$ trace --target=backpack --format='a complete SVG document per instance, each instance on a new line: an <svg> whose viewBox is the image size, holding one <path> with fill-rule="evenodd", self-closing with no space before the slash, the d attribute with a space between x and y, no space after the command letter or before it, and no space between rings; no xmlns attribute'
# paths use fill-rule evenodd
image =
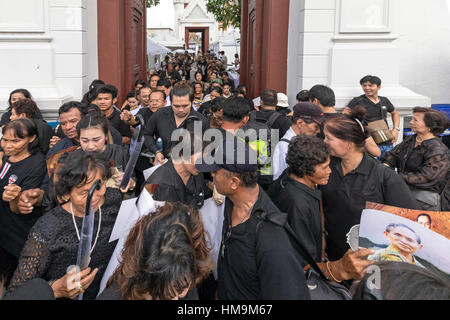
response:
<svg viewBox="0 0 450 320"><path fill-rule="evenodd" d="M260 117L258 111L253 111L250 115L250 119L246 126L242 130L254 129L257 133L256 139L250 140L247 137L245 142L257 153L259 165L258 166L258 170L260 174L259 183L263 188L268 187L273 181L272 163L271 159L272 155L272 135L273 125L282 115L277 112L275 112L267 119ZM261 135L262 132L266 132L266 135Z"/></svg>

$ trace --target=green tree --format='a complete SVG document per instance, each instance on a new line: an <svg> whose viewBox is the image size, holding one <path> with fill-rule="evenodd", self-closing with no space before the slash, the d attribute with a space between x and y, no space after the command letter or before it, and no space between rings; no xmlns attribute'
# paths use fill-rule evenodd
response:
<svg viewBox="0 0 450 320"><path fill-rule="evenodd" d="M161 0L147 0L147 7L149 8L153 6L159 5L160 1Z"/></svg>
<svg viewBox="0 0 450 320"><path fill-rule="evenodd" d="M223 23L223 27L226 28L230 25L236 28L240 28L241 18L241 0L207 0L207 10L214 15L217 21Z"/></svg>

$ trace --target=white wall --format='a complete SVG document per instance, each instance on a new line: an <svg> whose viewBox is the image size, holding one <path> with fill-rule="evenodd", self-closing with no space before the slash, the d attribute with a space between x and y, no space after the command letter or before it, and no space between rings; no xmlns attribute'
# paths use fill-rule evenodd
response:
<svg viewBox="0 0 450 320"><path fill-rule="evenodd" d="M0 105L4 111L7 106L7 100L11 91L17 88L25 88L29 90L47 119L51 120L56 119L58 108L64 103L71 100L80 100L89 85L90 80L98 77L97 28L97 17L96 0L15 0L15 1L0 1L0 68L2 75L0 82ZM88 29L88 22L92 26Z"/></svg>
<svg viewBox="0 0 450 320"><path fill-rule="evenodd" d="M395 0L396 10L396 15L398 39L395 43L400 49L400 83L416 92L430 97L433 104L445 103L450 104L450 1L442 0L425 1L421 0Z"/></svg>

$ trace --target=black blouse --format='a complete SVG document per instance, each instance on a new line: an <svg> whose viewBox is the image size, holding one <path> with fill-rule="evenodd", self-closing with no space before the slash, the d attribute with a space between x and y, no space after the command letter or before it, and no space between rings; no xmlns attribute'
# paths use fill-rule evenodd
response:
<svg viewBox="0 0 450 320"><path fill-rule="evenodd" d="M38 220L30 232L20 257L18 265L10 284L9 291L13 291L32 279L37 278L42 278L47 281L61 279L68 271L68 267L76 265L78 246L79 242L71 214L65 211L62 207L58 206ZM105 195L105 200L102 211L100 231L96 245L92 252L90 265L91 270L98 268L99 270L90 286L83 295L85 300L94 299L98 293L101 280L118 241L108 242L122 201L122 195L118 189L108 188ZM92 245L94 243L99 225L99 212L95 212L94 231ZM81 231L83 218L75 217L78 230Z"/></svg>
<svg viewBox="0 0 450 320"><path fill-rule="evenodd" d="M436 138L424 141L419 146L415 147L416 141L416 134L407 138L387 154L383 160L383 162L394 168L397 168L399 173L409 185L422 189L434 192L441 193L444 189L447 182L450 178L450 151L445 144L443 144L440 138Z"/></svg>
<svg viewBox="0 0 450 320"><path fill-rule="evenodd" d="M327 244L326 251L330 260L339 260L350 248L346 241L346 235L354 225L360 224L361 215L366 206L366 202L372 202L410 209L420 209L417 203L403 179L399 176L391 169L383 165L365 153L363 159L358 168L344 176L342 170L341 159L333 157L331 159L330 167L332 171L328 184L325 186L321 187L325 218L325 229L328 233Z"/></svg>

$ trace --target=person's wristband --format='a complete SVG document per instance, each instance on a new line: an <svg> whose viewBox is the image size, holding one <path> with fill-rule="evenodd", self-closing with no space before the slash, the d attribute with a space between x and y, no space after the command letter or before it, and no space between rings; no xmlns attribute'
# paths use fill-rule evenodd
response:
<svg viewBox="0 0 450 320"><path fill-rule="evenodd" d="M393 130L398 130L396 131L400 132L400 128L396 127L394 127Z"/></svg>

